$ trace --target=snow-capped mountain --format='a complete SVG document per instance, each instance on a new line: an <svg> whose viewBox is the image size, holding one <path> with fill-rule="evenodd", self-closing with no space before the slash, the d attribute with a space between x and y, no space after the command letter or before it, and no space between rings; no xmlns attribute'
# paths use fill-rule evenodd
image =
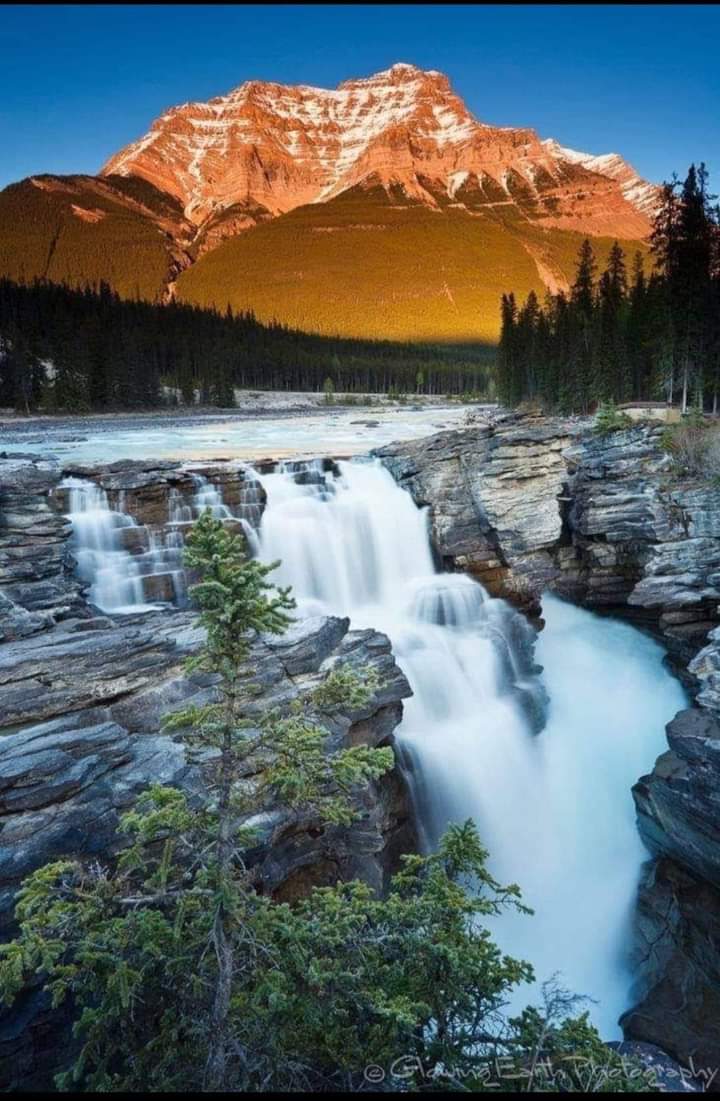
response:
<svg viewBox="0 0 720 1101"><path fill-rule="evenodd" d="M588 233L640 238L646 234L657 191L615 154L596 157L567 150L552 139L543 142L531 128L493 127L477 120L453 91L446 75L401 62L368 78L347 80L333 90L248 80L223 97L173 107L159 117L144 136L115 155L104 166L101 174L142 177L179 200L187 220L202 228L233 209L219 236L233 235L245 227L306 204L324 202L353 187L378 182L388 189L398 184L408 198L436 207L450 200L453 204L516 204L529 219L551 226Z"/></svg>
<svg viewBox="0 0 720 1101"><path fill-rule="evenodd" d="M590 171L618 181L624 196L635 208L650 218L655 214L658 204L659 189L657 185L645 181L628 162L616 153L597 155L588 154L560 146L554 139L546 139L542 145L557 159L580 165Z"/></svg>
<svg viewBox="0 0 720 1101"><path fill-rule="evenodd" d="M527 128L492 126L476 119L442 73L398 63L370 77L345 81L333 90L248 80L226 95L165 110L144 136L109 159L98 177L36 175L0 191L0 273L21 280L37 278L83 286L107 282L123 296L253 311L263 321L277 320L307 331L409 340L493 343L497 339L500 296L512 290L520 301L530 292L567 290L573 281L579 245L591 234L600 269L616 239L628 255L645 250L659 189L645 181L617 154L595 156L570 149Z"/></svg>

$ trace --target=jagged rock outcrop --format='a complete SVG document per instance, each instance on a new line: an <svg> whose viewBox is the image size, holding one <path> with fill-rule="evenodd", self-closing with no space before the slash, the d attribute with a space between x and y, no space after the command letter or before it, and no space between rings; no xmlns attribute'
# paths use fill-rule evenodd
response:
<svg viewBox="0 0 720 1101"><path fill-rule="evenodd" d="M443 566L464 569L476 577L492 594L505 597L532 614L539 614L541 592L558 572L552 555L562 537L563 523L559 500L567 475L563 455L577 429L567 421L508 416L493 423L486 422L461 430L383 448L375 452L400 484L409 490L418 506L429 506L432 540Z"/></svg>
<svg viewBox="0 0 720 1101"><path fill-rule="evenodd" d="M543 589L548 588L586 607L623 614L654 629L663 638L676 668L693 688L697 684L686 668L719 620L717 605L720 594L720 490L712 484L678 478L662 445L663 426L649 423L606 434L594 433L590 420L506 416L465 429L379 449L376 453L420 505L429 505L433 543L443 563L470 571L491 591L537 615Z"/></svg>
<svg viewBox="0 0 720 1101"><path fill-rule="evenodd" d="M211 700L216 689L207 674L185 675L182 662L202 642L202 633L192 612L145 614L138 623L106 620L69 621L35 637L0 646L4 678L0 686L0 922L4 935L12 930L14 894L23 877L50 860L73 856L109 863L121 845L118 818L151 782L182 786L195 802L204 799L204 771L213 767L214 754L189 752L180 740L161 732L162 717L190 701L199 704ZM284 899L294 898L316 885L360 876L380 891L401 854L416 847L407 791L395 770L357 794L358 819L349 827L326 827L313 816L276 805L263 806L252 819L258 842L248 856L257 889ZM329 728L328 751L355 744L390 744L410 688L393 658L388 639L373 630L349 631L349 620L331 617L302 621L284 636L256 638L252 649L251 706L259 715L274 707L284 712L295 698L310 691L337 661L377 671L379 686L366 706L317 716ZM46 1084L63 1048L63 1017L52 1014L45 994L30 987L11 1009L0 1015L0 1085L20 1089ZM263 763L249 760L246 779L250 784Z"/></svg>
<svg viewBox="0 0 720 1101"><path fill-rule="evenodd" d="M163 735L135 737L100 710L61 717L49 722L25 727L3 738L0 765L0 926L6 935L12 922L14 894L23 878L42 865L56 859L79 856L107 861L118 849L118 817L143 789L154 783L177 785L190 774L182 747Z"/></svg>
<svg viewBox="0 0 720 1101"><path fill-rule="evenodd" d="M178 778L186 764L182 748L160 733L163 716L192 699L196 704L210 699L214 690L205 675L185 676L182 663L201 644L202 632L193 613L148 613L136 623L86 620L59 626L39 636L0 647L0 814L3 818L3 842L8 839L7 866L0 861L0 887L8 889L34 866L63 853L97 853L107 847L95 837L94 819L102 813L104 836L114 829L103 800L108 793L107 776L112 773L112 789L119 805L126 805L139 785L156 775ZM327 717L332 746L389 743L402 713L401 701L411 690L394 661L387 638L373 631L349 631L348 619L305 620L279 639L258 639L252 650L250 691L258 690L251 710L281 709L313 686L333 663L340 661L378 670L380 686L369 704L360 711ZM267 880L273 890L296 869L274 851ZM274 847L278 830L290 829L282 808L275 808L263 831L266 845ZM387 808L373 807L382 783L368 796L367 813L375 816L375 826L388 825ZM348 870L353 845L340 830L344 854L332 858ZM35 840L22 858L11 838L27 836L28 830ZM371 843L367 835L361 846L377 854L384 846L380 829ZM55 840L55 834L66 813L74 823ZM367 862L368 877L379 887L383 876ZM294 825L295 849L304 827ZM76 821L73 815L79 805L86 818ZM311 851L328 848L327 837ZM46 821L37 816L42 810L50 816Z"/></svg>
<svg viewBox="0 0 720 1101"><path fill-rule="evenodd" d="M633 790L641 836L657 859L647 867L640 883L636 924L636 968L639 978L634 1007L623 1016L623 1027L627 1036L657 1043L685 1063L707 1068L719 1066L720 1056L720 856L720 715L702 706L680 712L667 726L669 750L659 757L651 773L640 778Z"/></svg>
<svg viewBox="0 0 720 1101"><path fill-rule="evenodd" d="M716 627L709 632L706 645L689 663L688 670L698 687L696 699L698 704L715 714L720 715L720 628Z"/></svg>
<svg viewBox="0 0 720 1101"><path fill-rule="evenodd" d="M678 478L662 445L663 426L648 424L606 434L588 433L565 453L569 472L567 492L571 499L567 525L572 533L573 554L557 558L566 572L556 583L556 589L592 608L622 610L660 631L677 671L694 687L686 672L689 662L704 642L709 630L718 622L720 522L720 491L709 482Z"/></svg>
<svg viewBox="0 0 720 1101"><path fill-rule="evenodd" d="M197 631L169 617L148 615L116 622L103 617L69 621L41 634L0 647L0 729L23 723L36 722L118 700L159 681L197 642Z"/></svg>
<svg viewBox="0 0 720 1101"><path fill-rule="evenodd" d="M667 725L668 751L658 758L652 773L640 779L633 790L637 811L640 832L649 849L656 854L673 858L697 876L720 887L720 723L718 716L703 708L693 708L681 712Z"/></svg>
<svg viewBox="0 0 720 1101"><path fill-rule="evenodd" d="M31 635L81 610L80 586L73 575L74 563L68 549L70 525L52 506L50 495L62 477L56 465L30 457L0 459L0 641Z"/></svg>
<svg viewBox="0 0 720 1101"><path fill-rule="evenodd" d="M720 963L718 953L720 938L720 890L686 871L673 860L662 858L646 866L640 885L636 915L636 966L639 977L634 997L635 1005L620 1019L626 1037L656 1044L692 1071L694 1081L714 1092L718 1091L718 1067L720 1063Z"/></svg>

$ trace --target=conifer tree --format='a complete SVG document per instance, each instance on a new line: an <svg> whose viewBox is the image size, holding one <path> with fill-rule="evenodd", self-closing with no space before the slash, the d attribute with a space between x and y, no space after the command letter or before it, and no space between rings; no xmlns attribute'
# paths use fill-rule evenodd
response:
<svg viewBox="0 0 720 1101"><path fill-rule="evenodd" d="M630 372L627 349L627 281L624 254L616 240L610 251L607 267L600 280L598 291L599 326L599 347L598 370L595 381L595 396L601 398L611 397L617 401L624 401L631 395Z"/></svg>
<svg viewBox="0 0 720 1101"><path fill-rule="evenodd" d="M594 401L618 402L663 397L669 402L679 395L685 411L691 398L699 409L717 409L720 401L720 212L712 206L705 167L691 168L682 188L676 180L664 185L650 245L656 268L647 278L641 252L634 257L632 279L629 286L623 250L617 241L611 248L605 270L596 283L596 263L590 241L584 241L579 252L576 275L569 296L548 294L541 309L532 293L520 310L510 309L511 295L503 295L498 373L502 401L514 405L531 396L565 412L587 412Z"/></svg>
<svg viewBox="0 0 720 1101"><path fill-rule="evenodd" d="M522 389L518 377L516 324L517 320L517 308L514 293L501 296L501 329L498 353L498 377L497 382L498 398L502 404L512 407L522 399Z"/></svg>
<svg viewBox="0 0 720 1101"><path fill-rule="evenodd" d="M516 339L517 351L517 390L521 396L533 401L538 395L538 327L540 311L537 295L531 290L525 302L518 314Z"/></svg>
<svg viewBox="0 0 720 1101"><path fill-rule="evenodd" d="M570 352L574 365L574 376L567 380L571 405L576 411L587 412L592 398L596 352L595 276L597 268L593 248L587 237L580 247L575 280L571 288L570 305Z"/></svg>
<svg viewBox="0 0 720 1101"><path fill-rule="evenodd" d="M172 713L166 728L182 733L189 748L216 755L216 767L205 775L209 798L202 808L193 808L182 792L153 786L122 820L130 841L115 870L60 860L35 873L20 896L18 916L24 930L19 940L0 947L0 994L10 1000L28 972L45 971L56 998L74 997L81 1011L75 1030L82 1043L72 1071L61 1077L61 1084L83 1083L96 1090L171 1088L216 1090L242 1084L250 1055L234 1033L231 1017L233 990L265 964L257 957L267 920L267 902L255 893L245 855L256 839L247 819L272 796L282 806L303 808L326 824L349 825L355 816L353 792L385 773L392 763L392 751L359 745L336 753L329 749L330 731L317 720L337 708L362 709L379 685L374 671L338 666L309 697L297 699L289 714L258 713L249 658L252 638L260 633L280 634L287 628L294 603L288 589L274 589L267 577L278 566L245 558L244 543L206 510L187 536L186 565L201 576L191 593L206 632L205 647L188 664L188 672L204 671L216 685L217 701ZM259 781L249 783L254 761L265 764Z"/></svg>

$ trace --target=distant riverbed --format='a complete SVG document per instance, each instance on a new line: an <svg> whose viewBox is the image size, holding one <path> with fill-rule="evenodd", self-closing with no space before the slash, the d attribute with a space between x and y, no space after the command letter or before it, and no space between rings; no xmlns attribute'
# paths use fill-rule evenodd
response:
<svg viewBox="0 0 720 1101"><path fill-rule="evenodd" d="M469 409L478 410L479 406L467 406L434 399L419 403L346 406L323 406L316 395L279 395L260 393L253 404L245 402L238 411L150 413L85 416L13 418L0 422L0 453L32 453L57 458L60 462L89 463L134 459L220 460L225 459L298 458L317 455L351 456L400 439L415 439L444 429L462 426Z"/></svg>

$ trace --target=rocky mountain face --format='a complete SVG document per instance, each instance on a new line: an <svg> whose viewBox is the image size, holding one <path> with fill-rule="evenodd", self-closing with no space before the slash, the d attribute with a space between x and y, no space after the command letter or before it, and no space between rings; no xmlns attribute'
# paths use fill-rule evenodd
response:
<svg viewBox="0 0 720 1101"><path fill-rule="evenodd" d="M705 1069L720 1066L720 656L720 490L709 481L678 479L661 444L662 427L649 424L602 436L592 433L588 421L508 416L493 422L481 421L467 429L377 451L382 460L419 503L430 507L434 545L444 564L469 570L489 589L539 618L546 588L592 610L624 616L655 633L666 646L670 663L685 683L695 703L667 724L668 749L633 789L640 833L654 859L647 865L640 886L636 924L637 1003L622 1018L627 1038L656 1044L686 1065Z"/></svg>
<svg viewBox="0 0 720 1101"><path fill-rule="evenodd" d="M443 74L399 63L370 77L348 80L332 90L249 80L224 96L170 108L154 121L146 134L110 158L97 177L36 175L0 191L0 272L16 279L43 278L73 284L108 282L124 296L255 311L257 318L333 335L424 341L493 341L497 338L500 294L513 290L518 297L568 288L582 237L594 236L600 266L615 238L630 253L644 246L659 193L617 154L596 156L576 152L525 127L498 127L475 119Z"/></svg>
<svg viewBox="0 0 720 1101"><path fill-rule="evenodd" d="M196 226L215 221L226 211L233 211L227 232L235 232L264 218L307 204L326 201L353 187L373 181L388 189L398 185L407 197L437 207L441 198L458 205L534 205L536 217L548 226L627 237L645 235L656 192L616 155L593 157L567 150L554 141L541 141L532 129L490 126L475 119L441 73L401 63L367 78L345 81L333 90L249 80L222 97L172 108L159 117L144 136L109 159L101 174L142 177L179 201L187 218Z"/></svg>

